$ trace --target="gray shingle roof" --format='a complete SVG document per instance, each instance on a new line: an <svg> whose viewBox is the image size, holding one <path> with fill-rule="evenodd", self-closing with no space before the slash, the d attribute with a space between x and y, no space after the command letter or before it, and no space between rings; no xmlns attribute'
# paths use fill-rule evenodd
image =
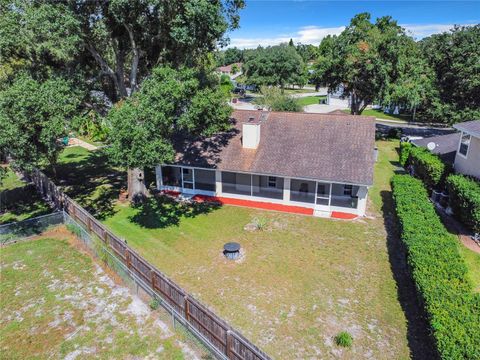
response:
<svg viewBox="0 0 480 360"><path fill-rule="evenodd" d="M455 124L454 127L455 128L459 130L470 134L477 137L480 137L480 120L476 120L472 121L469 121Z"/></svg>
<svg viewBox="0 0 480 360"><path fill-rule="evenodd" d="M435 144L435 148L431 152L438 155L445 161L453 165L455 159L455 155L458 147L461 135L458 131L450 134L442 135L420 139L414 140L411 142L417 146L427 148L428 143L432 142Z"/></svg>
<svg viewBox="0 0 480 360"><path fill-rule="evenodd" d="M185 165L218 169L228 171L252 172L261 174L303 178L356 184L369 185L373 183L374 148L375 128L374 118L361 116L274 112L264 114L265 119L261 122L260 143L257 149L243 149L241 141L242 123L247 122L251 116L257 118L262 115L262 111L245 111L237 110L232 114L233 130L212 138L193 141L178 141L176 163Z"/></svg>

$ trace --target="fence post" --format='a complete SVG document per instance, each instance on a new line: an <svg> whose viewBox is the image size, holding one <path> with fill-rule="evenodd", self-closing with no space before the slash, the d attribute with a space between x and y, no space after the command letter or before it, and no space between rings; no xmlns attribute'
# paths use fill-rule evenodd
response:
<svg viewBox="0 0 480 360"><path fill-rule="evenodd" d="M126 247L125 249L125 256L127 264L127 267L130 269L131 268L130 253Z"/></svg>
<svg viewBox="0 0 480 360"><path fill-rule="evenodd" d="M230 330L227 330L227 334L226 351L226 355L228 359L232 359L232 349L233 341L232 343L233 338L232 338L233 336Z"/></svg>
<svg viewBox="0 0 480 360"><path fill-rule="evenodd" d="M189 309L188 300L188 296L184 296L184 305L185 317L187 321L187 329L188 327L188 322L190 321L189 316Z"/></svg>
<svg viewBox="0 0 480 360"><path fill-rule="evenodd" d="M151 270L151 285L153 290L155 291L155 274L154 270L151 269L150 272Z"/></svg>

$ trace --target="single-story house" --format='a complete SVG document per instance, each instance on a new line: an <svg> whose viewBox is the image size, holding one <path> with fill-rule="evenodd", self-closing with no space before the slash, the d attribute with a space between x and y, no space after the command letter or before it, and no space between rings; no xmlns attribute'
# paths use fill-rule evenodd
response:
<svg viewBox="0 0 480 360"><path fill-rule="evenodd" d="M238 62L240 63L235 63L224 66L221 66L216 69L216 70L218 73L227 75L231 76L236 77L242 73L242 67L243 63L242 63ZM235 73L232 72L234 65L237 67L238 71Z"/></svg>
<svg viewBox="0 0 480 360"><path fill-rule="evenodd" d="M446 163L453 165L455 160L459 142L461 135L458 131L453 133L444 135L440 135L431 137L412 140L411 143L416 146L426 148L432 152L432 153L436 154Z"/></svg>
<svg viewBox="0 0 480 360"><path fill-rule="evenodd" d="M213 197L224 203L264 208L319 216L352 218L365 215L368 190L373 182L375 123L373 117L360 116L278 112L236 110L232 115L232 126L231 130L210 138L196 139L182 139L177 142L176 157L172 164L162 164L156 167L157 189L164 191L181 193L185 196Z"/></svg>
<svg viewBox="0 0 480 360"><path fill-rule="evenodd" d="M454 165L455 171L466 175L474 176L480 180L480 120L457 123L453 127L459 130L461 135L458 142Z"/></svg>

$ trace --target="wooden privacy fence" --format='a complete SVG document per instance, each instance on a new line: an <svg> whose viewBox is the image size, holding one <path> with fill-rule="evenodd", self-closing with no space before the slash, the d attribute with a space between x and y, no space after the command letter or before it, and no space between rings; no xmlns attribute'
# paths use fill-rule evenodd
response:
<svg viewBox="0 0 480 360"><path fill-rule="evenodd" d="M192 327L198 332L220 353L229 359L238 360L270 360L269 356L264 353L228 324L202 304L187 293L179 286L139 255L123 241L115 235L77 203L65 194L43 173L37 169L24 174L35 186L42 196L48 200L58 209L65 211L76 221L83 225L88 232L94 234L104 242L130 271L143 281L143 283L156 293L161 295L162 299L170 305L181 318L185 321L187 328Z"/></svg>

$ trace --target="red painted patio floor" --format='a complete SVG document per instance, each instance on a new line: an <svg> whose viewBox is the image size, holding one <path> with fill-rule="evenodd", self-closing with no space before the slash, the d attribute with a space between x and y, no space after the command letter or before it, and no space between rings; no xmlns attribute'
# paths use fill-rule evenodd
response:
<svg viewBox="0 0 480 360"><path fill-rule="evenodd" d="M306 215L313 215L314 210L310 208L306 208L298 206L285 205L272 203L248 200L228 198L222 197L216 197L201 195L196 195L192 197L192 200L200 202L207 201L216 202L222 204L246 207L268 210L278 211L283 212ZM335 211L331 215L332 218L343 219L354 219L358 216L352 214Z"/></svg>

